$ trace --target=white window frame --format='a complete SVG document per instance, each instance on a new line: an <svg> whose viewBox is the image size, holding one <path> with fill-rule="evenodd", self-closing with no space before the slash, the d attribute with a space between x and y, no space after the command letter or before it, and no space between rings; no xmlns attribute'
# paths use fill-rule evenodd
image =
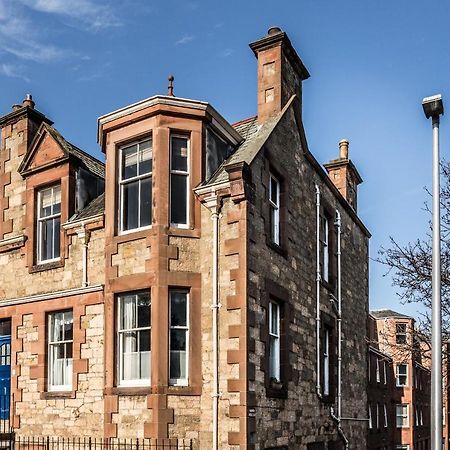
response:
<svg viewBox="0 0 450 450"><path fill-rule="evenodd" d="M376 382L379 383L380 383L381 379L380 370L379 359L377 356L376 361Z"/></svg>
<svg viewBox="0 0 450 450"><path fill-rule="evenodd" d="M73 310L67 310L54 312L48 314L48 342L47 346L48 350L48 382L47 387L49 392L57 392L72 391L73 369ZM67 365L63 365L63 372L67 370L67 373L64 374L62 378L67 381L63 384L56 384L54 380L55 378L55 360L58 359L54 357L56 348L62 345L64 346L64 353L68 352L66 346L71 345L72 358L63 358L62 360L67 361ZM63 316L63 320L62 324L63 328L63 339L53 341L54 320L55 316L62 314ZM64 330L66 322L65 315L71 315L72 331L72 339L64 340Z"/></svg>
<svg viewBox="0 0 450 450"><path fill-rule="evenodd" d="M190 159L191 150L190 147L190 137L182 134L171 133L169 138L170 142L169 155L169 165L170 171L169 180L170 188L169 201L169 205L170 227L174 228L187 229L190 227L190 200L191 196L190 185L190 166L191 168ZM173 222L171 216L172 207L170 201L171 201L172 185L172 175L180 175L185 177L186 183L186 222L185 224ZM178 170L172 169L172 142L173 138L184 139L187 141L187 171Z"/></svg>
<svg viewBox="0 0 450 450"><path fill-rule="evenodd" d="M188 386L189 382L189 373L190 339L189 321L190 319L190 298L189 291L185 289L170 289L169 292L169 384L175 386ZM170 331L172 330L182 330L186 332L186 353L185 368L186 378L170 378L170 358L171 346ZM174 326L170 323L172 302L171 301L171 295L176 292L177 293L182 293L186 295L186 326Z"/></svg>
<svg viewBox="0 0 450 450"><path fill-rule="evenodd" d="M396 364L396 387L408 387L409 381L409 371L408 364L404 363L398 363L400 364ZM406 367L406 374L400 373L399 369L401 368L399 367ZM400 384L400 377L405 377L406 375L406 379L405 384Z"/></svg>
<svg viewBox="0 0 450 450"><path fill-rule="evenodd" d="M277 245L280 245L281 234L280 227L280 196L281 184L277 177L276 177L271 173L269 173L269 203L271 219L270 223L271 227L270 230L270 241ZM272 180L274 180L277 187L276 198L276 203L272 201Z"/></svg>
<svg viewBox="0 0 450 450"><path fill-rule="evenodd" d="M409 450L409 448L410 448L408 444L403 444L401 445L396 445L396 450Z"/></svg>
<svg viewBox="0 0 450 450"><path fill-rule="evenodd" d="M322 277L325 282L329 282L329 265L330 261L329 256L329 219L324 214L322 218L323 222L323 233L322 248L323 253L322 260L323 264L322 271Z"/></svg>
<svg viewBox="0 0 450 450"><path fill-rule="evenodd" d="M330 330L328 327L324 327L324 334L323 357L323 395L326 396L330 395Z"/></svg>
<svg viewBox="0 0 450 450"><path fill-rule="evenodd" d="M379 419L379 403L376 403L376 429L379 429L380 428Z"/></svg>
<svg viewBox="0 0 450 450"><path fill-rule="evenodd" d="M372 412L371 404L369 404L368 407L368 415L369 429L373 429Z"/></svg>
<svg viewBox="0 0 450 450"><path fill-rule="evenodd" d="M409 428L409 404L396 404L396 428ZM399 425L399 418L403 419L402 420L406 418L406 424L404 425ZM403 414L399 415L399 408L401 407L403 412L404 408L402 407L406 407L406 414L402 413Z"/></svg>
<svg viewBox="0 0 450 450"><path fill-rule="evenodd" d="M383 370L384 380L384 384L387 385L387 370L386 365L387 367L387 363L384 359L383 364Z"/></svg>
<svg viewBox="0 0 450 450"><path fill-rule="evenodd" d="M44 259L42 257L42 249L43 247L42 242L43 238L42 233L42 227L43 223L51 220L54 224L55 219L59 218L60 222L59 233L61 233L61 213L62 199L61 184L59 183L51 186L44 187L38 190L37 199L37 260L38 264L44 263L48 263L60 260L61 256L60 247L58 250L58 256L52 258ZM46 216L42 217L41 213L42 195L44 191L51 190L51 196L52 200L51 207L53 213L54 199L55 188L59 188L60 196L60 209L59 213L53 214ZM53 252L51 253L55 254L56 249L55 248L55 229L53 226L52 246ZM60 245L61 247L61 240Z"/></svg>
<svg viewBox="0 0 450 450"><path fill-rule="evenodd" d="M277 381L281 381L281 362L280 358L281 346L281 308L280 303L270 299L269 304L269 372L269 376L276 379ZM272 329L273 318L274 310L276 314L275 320L277 329ZM275 350L274 354L270 353L272 348L270 344L271 339L275 342L274 349Z"/></svg>
<svg viewBox="0 0 450 450"><path fill-rule="evenodd" d="M388 420L387 409L387 405L385 404L383 404L384 416L384 428L387 428L388 426Z"/></svg>
<svg viewBox="0 0 450 450"><path fill-rule="evenodd" d="M119 148L119 178L118 182L119 196L119 234L123 235L142 230L150 229L153 216L153 206L152 197L150 200L150 205L151 209L150 214L150 225L140 226L133 228L124 230L124 216L125 212L123 207L124 203L123 197L124 187L128 184L138 181L139 198L138 207L138 222L140 219L140 209L141 205L140 201L141 195L141 181L147 178L150 178L150 183L152 186L153 174L153 137L148 137L121 145ZM137 145L137 176L123 180L123 151L135 145ZM152 170L139 176L139 149L140 144L147 141L150 141L151 156L150 160L152 161ZM153 198L153 189L151 189L152 195Z"/></svg>
<svg viewBox="0 0 450 450"><path fill-rule="evenodd" d="M405 345L407 344L408 336L407 337L408 331L408 324L404 322L397 322L395 323L396 331L396 339L395 343L399 345ZM405 327L405 331L398 332L398 326L400 326ZM400 336L404 337L404 341L406 342L398 342L398 337L400 337Z"/></svg>
<svg viewBox="0 0 450 450"><path fill-rule="evenodd" d="M116 372L117 376L117 383L119 387L149 386L151 383L151 376L152 372L151 368L152 346L152 328L151 324L152 320L151 315L152 307L150 291L148 290L150 314L150 324L146 327L134 327L121 329L121 320L123 312L123 303L122 299L129 296L133 296L136 302L135 307L137 309L137 303L138 295L144 292L147 294L147 291L138 291L136 292L128 292L118 295L116 299L116 319L117 327L116 331L117 337L117 368ZM123 367L123 357L124 353L123 346L123 340L121 335L131 332L137 332L148 331L150 335L150 342L149 361L150 365L149 370L149 378L124 380ZM136 322L138 321L137 311L135 312ZM139 365L140 363L140 357L139 360ZM135 353L140 353L139 351Z"/></svg>

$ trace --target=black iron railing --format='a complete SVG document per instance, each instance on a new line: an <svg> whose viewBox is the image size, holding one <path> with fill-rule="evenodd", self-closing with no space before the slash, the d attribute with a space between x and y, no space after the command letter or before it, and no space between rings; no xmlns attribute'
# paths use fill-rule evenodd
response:
<svg viewBox="0 0 450 450"><path fill-rule="evenodd" d="M12 435L9 444L5 441L3 446L0 438L0 448L8 448L12 450L164 450L193 450L193 445L192 440L188 439L128 439L79 437L75 438L61 437L39 437L17 436Z"/></svg>

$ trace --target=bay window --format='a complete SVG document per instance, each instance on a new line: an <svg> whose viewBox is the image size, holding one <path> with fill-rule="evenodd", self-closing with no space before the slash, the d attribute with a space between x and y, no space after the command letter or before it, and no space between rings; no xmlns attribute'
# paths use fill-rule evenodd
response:
<svg viewBox="0 0 450 450"><path fill-rule="evenodd" d="M280 356L281 342L280 340L281 336L280 331L281 327L280 312L280 307L279 303L270 300L269 305L269 376L277 381L281 381L281 369Z"/></svg>
<svg viewBox="0 0 450 450"><path fill-rule="evenodd" d="M37 262L40 263L54 261L60 257L60 240L61 218L61 188L60 184L38 190L37 203Z"/></svg>
<svg viewBox="0 0 450 450"><path fill-rule="evenodd" d="M170 337L169 350L169 383L172 385L179 385L186 386L188 383L189 351L189 299L188 292L184 290L169 290L169 297Z"/></svg>
<svg viewBox="0 0 450 450"><path fill-rule="evenodd" d="M65 311L61 312L48 314L48 391L72 391L72 376L73 358L72 354L73 348L73 315L72 311Z"/></svg>
<svg viewBox="0 0 450 450"><path fill-rule="evenodd" d="M118 382L119 386L137 386L150 384L151 342L151 305L149 292L145 291L134 293L129 293L118 296L117 301L117 326Z"/></svg>
<svg viewBox="0 0 450 450"><path fill-rule="evenodd" d="M119 194L120 212L120 230L124 232L151 226L152 216L152 139L146 139L120 148Z"/></svg>
<svg viewBox="0 0 450 450"><path fill-rule="evenodd" d="M181 228L187 228L189 223L189 199L190 195L189 182L189 138L176 135L172 135L170 139L170 222L171 226Z"/></svg>

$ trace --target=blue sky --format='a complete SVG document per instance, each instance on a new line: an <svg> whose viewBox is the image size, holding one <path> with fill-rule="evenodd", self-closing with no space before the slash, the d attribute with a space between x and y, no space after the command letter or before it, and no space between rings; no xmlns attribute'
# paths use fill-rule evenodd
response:
<svg viewBox="0 0 450 450"><path fill-rule="evenodd" d="M256 114L256 66L254 57L247 44L264 35L270 25L278 25L286 31L312 76L304 84L303 116L310 149L323 164L337 156L339 139L350 139L350 154L365 181L359 191L359 214L372 232L371 255L375 257L380 245L387 244L390 234L403 244L425 233L428 217L422 208L426 197L423 187L431 184L431 124L425 120L421 108L421 98L440 92L449 100L450 60L450 3L443 0L428 2L413 0L364 0L228 1L122 0L0 0L0 113L4 114L27 93L33 93L37 108L50 117L68 140L100 157L96 136L96 117L119 107L167 90L167 74L175 74L175 95L209 101L231 122ZM415 314L416 306L400 306L385 270L372 262L370 280L371 308L391 307ZM450 123L444 115L441 129L442 157L448 156Z"/></svg>

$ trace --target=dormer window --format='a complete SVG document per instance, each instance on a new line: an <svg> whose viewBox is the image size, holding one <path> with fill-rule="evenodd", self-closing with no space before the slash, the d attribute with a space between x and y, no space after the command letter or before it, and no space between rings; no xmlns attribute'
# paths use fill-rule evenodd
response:
<svg viewBox="0 0 450 450"><path fill-rule="evenodd" d="M186 136L172 135L170 141L170 222L171 226L181 228L188 228L189 224L189 197L190 193L189 184L189 140Z"/></svg>
<svg viewBox="0 0 450 450"><path fill-rule="evenodd" d="M147 139L132 143L120 148L120 168L119 179L120 213L120 231L127 232L149 227L152 220L152 139Z"/></svg>
<svg viewBox="0 0 450 450"><path fill-rule="evenodd" d="M44 263L57 260L60 256L60 240L61 218L61 186L58 184L38 191L37 202L37 255L38 263Z"/></svg>

